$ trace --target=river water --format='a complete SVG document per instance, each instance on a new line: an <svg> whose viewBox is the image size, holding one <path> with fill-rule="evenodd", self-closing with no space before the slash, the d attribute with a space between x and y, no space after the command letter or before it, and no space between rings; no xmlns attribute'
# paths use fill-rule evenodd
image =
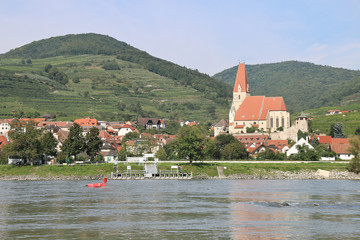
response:
<svg viewBox="0 0 360 240"><path fill-rule="evenodd" d="M108 182L107 187L95 189L84 187L90 181L0 181L0 239L203 239L360 239L360 181L332 180L180 180L115 180Z"/></svg>

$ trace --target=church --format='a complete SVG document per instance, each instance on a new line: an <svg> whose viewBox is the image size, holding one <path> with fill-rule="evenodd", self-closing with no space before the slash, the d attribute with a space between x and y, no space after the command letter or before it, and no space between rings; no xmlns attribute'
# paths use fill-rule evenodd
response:
<svg viewBox="0 0 360 240"><path fill-rule="evenodd" d="M247 133L247 128L256 128L261 132L277 132L286 130L290 128L290 115L286 107L283 97L251 96L249 86L247 75L244 63L240 63L238 67L233 93L233 99L229 114L229 134L242 134Z"/></svg>

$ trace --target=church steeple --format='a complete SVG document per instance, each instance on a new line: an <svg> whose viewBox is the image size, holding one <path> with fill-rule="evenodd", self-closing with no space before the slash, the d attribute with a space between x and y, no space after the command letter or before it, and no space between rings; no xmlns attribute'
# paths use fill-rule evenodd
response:
<svg viewBox="0 0 360 240"><path fill-rule="evenodd" d="M245 63L240 63L238 67L238 69L235 82L234 88L233 92L243 92L250 93L249 87L246 70L245 67Z"/></svg>
<svg viewBox="0 0 360 240"><path fill-rule="evenodd" d="M238 67L233 93L233 99L231 109L229 115L229 121L231 122L234 120L235 114L247 96L250 96L250 91L247 76L245 67L245 63L240 63Z"/></svg>

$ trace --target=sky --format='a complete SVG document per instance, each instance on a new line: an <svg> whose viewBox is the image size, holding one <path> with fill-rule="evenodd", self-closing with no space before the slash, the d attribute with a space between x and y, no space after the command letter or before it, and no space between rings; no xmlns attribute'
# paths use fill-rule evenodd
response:
<svg viewBox="0 0 360 240"><path fill-rule="evenodd" d="M354 0L216 0L50 0L0 0L0 54L34 41L68 34L91 33L104 34L125 42L154 56L212 75L243 62L250 64L272 63L292 60L303 61L355 70L360 70L360 0Z"/></svg>

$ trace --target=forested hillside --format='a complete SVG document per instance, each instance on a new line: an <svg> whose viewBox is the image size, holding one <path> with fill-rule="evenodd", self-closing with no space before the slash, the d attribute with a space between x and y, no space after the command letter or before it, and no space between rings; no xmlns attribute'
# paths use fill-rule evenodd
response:
<svg viewBox="0 0 360 240"><path fill-rule="evenodd" d="M292 61L278 63L253 65L246 65L251 94L254 95L279 96L283 96L288 109L291 111L299 111L327 106L342 105L347 105L353 103L360 103L360 71L356 71L333 67L316 65L311 63ZM235 81L237 66L231 68L214 75L214 77L232 85L233 86Z"/></svg>
<svg viewBox="0 0 360 240"><path fill-rule="evenodd" d="M119 119L130 120L139 116L148 117L163 117L173 119L188 119L200 121L215 121L227 115L231 93L231 87L219 80L210 77L195 70L188 69L164 60L153 57L146 53L110 37L97 34L78 34L51 38L34 42L0 55L0 93L3 97L0 106L0 114L4 117L11 116L11 112L15 111L19 114L33 116L45 113L51 113L63 119L71 119L88 116L111 120Z"/></svg>

